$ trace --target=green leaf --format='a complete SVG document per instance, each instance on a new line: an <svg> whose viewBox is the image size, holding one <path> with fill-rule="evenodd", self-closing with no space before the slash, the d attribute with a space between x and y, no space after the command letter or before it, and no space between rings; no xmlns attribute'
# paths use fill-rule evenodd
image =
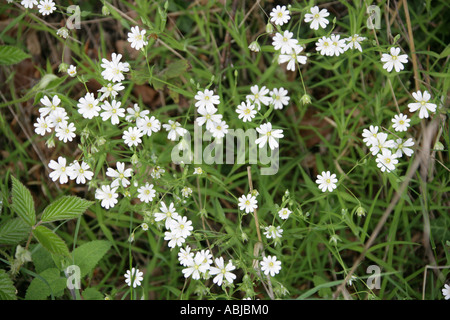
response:
<svg viewBox="0 0 450 320"><path fill-rule="evenodd" d="M0 226L0 244L8 244L6 245L16 244L26 238L30 231L30 226L27 225L22 219L18 218L13 219L9 220Z"/></svg>
<svg viewBox="0 0 450 320"><path fill-rule="evenodd" d="M11 176L12 180L12 205L13 211L15 211L28 225L33 226L36 222L36 218L34 205L34 201L30 192L22 183L13 176Z"/></svg>
<svg viewBox="0 0 450 320"><path fill-rule="evenodd" d="M38 226L33 230L33 234L41 245L45 248L50 252L54 254L60 255L69 256L69 251L67 246L65 242L57 235L49 229L43 226Z"/></svg>
<svg viewBox="0 0 450 320"><path fill-rule="evenodd" d="M9 276L5 271L6 270L0 270L0 300L16 300L17 298L15 292L16 292L16 288L14 286L12 281Z"/></svg>
<svg viewBox="0 0 450 320"><path fill-rule="evenodd" d="M41 218L41 222L48 222L60 220L72 219L77 217L86 211L86 210L93 202L74 196L65 196L49 204L45 209Z"/></svg>
<svg viewBox="0 0 450 320"><path fill-rule="evenodd" d="M88 242L74 249L72 254L74 263L76 265L80 268L80 277L84 277L92 270L111 247L111 242L104 240L93 240L95 241Z"/></svg>
<svg viewBox="0 0 450 320"><path fill-rule="evenodd" d="M21 49L17 47L6 45L0 45L0 65L11 65L16 64L27 58L31 57L30 55L26 53Z"/></svg>
<svg viewBox="0 0 450 320"><path fill-rule="evenodd" d="M87 288L81 294L84 300L104 300L104 298L103 294L96 289L94 288Z"/></svg>
<svg viewBox="0 0 450 320"><path fill-rule="evenodd" d="M25 297L26 300L44 300L51 295L54 297L60 297L64 292L65 287L66 289L67 279L62 276L59 270L55 268L50 268L38 274L41 277L37 277L32 280L27 290Z"/></svg>

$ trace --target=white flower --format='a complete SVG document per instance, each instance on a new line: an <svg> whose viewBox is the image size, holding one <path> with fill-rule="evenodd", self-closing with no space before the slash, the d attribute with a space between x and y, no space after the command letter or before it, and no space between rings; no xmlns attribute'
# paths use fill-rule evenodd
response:
<svg viewBox="0 0 450 320"><path fill-rule="evenodd" d="M428 110L433 113L436 111L437 105L428 101L432 98L428 91L424 90L423 95L421 91L413 92L412 95L416 102L414 103L409 103L408 106L410 112L414 112L418 110L419 110L419 117L420 119L427 118L429 117Z"/></svg>
<svg viewBox="0 0 450 320"><path fill-rule="evenodd" d="M281 54L290 54L295 46L298 44L298 40L291 37L293 37L293 33L288 31L289 30L285 30L282 34L277 32L273 38L272 46L273 45L275 50L280 50Z"/></svg>
<svg viewBox="0 0 450 320"><path fill-rule="evenodd" d="M59 36L65 39L68 37L69 33L68 29L65 27L61 27L63 28L58 29L56 33Z"/></svg>
<svg viewBox="0 0 450 320"><path fill-rule="evenodd" d="M142 117L144 118L138 118L136 122L137 127L141 130L144 135L151 136L153 132L157 132L161 129L161 125L160 121L153 116L150 117L146 116Z"/></svg>
<svg viewBox="0 0 450 320"><path fill-rule="evenodd" d="M198 91L194 98L194 99L198 101L195 102L195 107L200 108L207 108L205 109L213 108L220 103L220 98L219 96L214 94L214 91L207 89L206 89L202 92L203 91Z"/></svg>
<svg viewBox="0 0 450 320"><path fill-rule="evenodd" d="M250 91L253 93L246 96L246 100L252 101L254 105L258 107L259 111L261 107L261 103L267 106L269 105L271 101L271 97L267 96L268 92L269 94L269 89L268 89L264 86L263 85L260 89L258 85L255 85L251 86Z"/></svg>
<svg viewBox="0 0 450 320"><path fill-rule="evenodd" d="M120 54L112 53L111 58L111 62L104 58L103 57L101 67L104 69L101 74L104 79L108 81L116 82L120 82L125 79L123 72L129 72L129 66L128 62L120 62L122 55Z"/></svg>
<svg viewBox="0 0 450 320"><path fill-rule="evenodd" d="M361 52L362 52L362 48L360 44L359 43L367 39L364 37L359 36L358 34L355 34L351 37L346 38L343 40L347 41L347 44L345 46L344 51L346 51L349 49L357 49Z"/></svg>
<svg viewBox="0 0 450 320"><path fill-rule="evenodd" d="M28 8L32 9L34 5L38 5L38 4L37 0L22 0L20 4L26 8Z"/></svg>
<svg viewBox="0 0 450 320"><path fill-rule="evenodd" d="M193 174L202 174L203 172L202 168L200 167L196 167L195 169L194 167L194 171Z"/></svg>
<svg viewBox="0 0 450 320"><path fill-rule="evenodd" d="M400 113L399 115L395 115L393 119L391 120L393 123L393 129L394 127L395 131L400 132L407 131L407 128L411 125L409 124L410 120L410 119L407 118L407 116Z"/></svg>
<svg viewBox="0 0 450 320"><path fill-rule="evenodd" d="M120 123L119 117L124 117L125 115L125 109L120 107L122 106L120 101L113 100L110 104L109 101L104 101L104 103L101 107L104 111L99 115L101 116L103 121L105 121L111 118L111 124L116 125Z"/></svg>
<svg viewBox="0 0 450 320"><path fill-rule="evenodd" d="M237 106L236 113L238 113L238 118L243 120L243 122L247 122L248 120L250 123L255 116L257 112L254 105L248 100L246 102L242 102L241 104Z"/></svg>
<svg viewBox="0 0 450 320"><path fill-rule="evenodd" d="M215 276L212 283L216 283L219 286L221 286L224 279L224 277L226 281L231 284L236 279L236 275L231 272L232 271L236 268L230 260L226 266L225 265L223 257L220 257L215 259L215 263L216 267L210 267L209 274Z"/></svg>
<svg viewBox="0 0 450 320"><path fill-rule="evenodd" d="M259 145L259 148L263 148L267 142L271 150L277 149L279 145L276 139L280 139L284 137L283 132L283 130L279 129L272 130L272 124L269 122L265 123L267 124L263 124L255 130L260 134L260 137L254 142Z"/></svg>
<svg viewBox="0 0 450 320"><path fill-rule="evenodd" d="M131 32L128 33L128 42L132 43L131 44L131 47L137 50L139 50L148 44L149 43L145 40L145 36L146 30L144 30L140 31L138 26L136 26L131 28Z"/></svg>
<svg viewBox="0 0 450 320"><path fill-rule="evenodd" d="M450 298L450 285L446 284L445 284L443 289L442 290L442 295L444 296L445 300L449 300Z"/></svg>
<svg viewBox="0 0 450 320"><path fill-rule="evenodd" d="M253 41L253 43L252 41L248 47L251 51L255 52L259 52L261 48L260 47L260 46L257 41Z"/></svg>
<svg viewBox="0 0 450 320"><path fill-rule="evenodd" d="M277 25L281 26L286 23L290 20L290 14L289 10L286 9L286 6L282 5L284 6L277 5L270 13L270 21Z"/></svg>
<svg viewBox="0 0 450 320"><path fill-rule="evenodd" d="M336 174L331 174L330 171L324 171L320 174L322 175L317 175L317 178L316 183L320 186L318 186L321 191L324 192L328 191L331 192L337 187L336 184L338 181L336 177Z"/></svg>
<svg viewBox="0 0 450 320"><path fill-rule="evenodd" d="M273 277L276 273L277 275L281 269L281 261L278 261L276 256L270 256L270 255L262 258L264 259L260 262L261 268L265 275L269 275Z"/></svg>
<svg viewBox="0 0 450 320"><path fill-rule="evenodd" d="M100 200L101 200L101 206L106 209L108 209L114 207L118 202L117 197L118 199L118 193L116 193L117 187L113 187L112 189L110 185L104 185L100 187L102 188L97 188L95 194L95 199Z"/></svg>
<svg viewBox="0 0 450 320"><path fill-rule="evenodd" d="M125 163L121 162L116 162L116 166L117 170L116 170L112 168L108 168L106 172L106 175L114 179L112 183L111 182L111 187L117 187L120 185L126 188L130 183L130 181L126 178L130 178L132 175L133 171L131 168L125 169Z"/></svg>
<svg viewBox="0 0 450 320"><path fill-rule="evenodd" d="M224 137L228 132L228 123L227 125L225 121L221 121L217 122L213 122L213 123L209 129L209 130L215 138L220 139Z"/></svg>
<svg viewBox="0 0 450 320"><path fill-rule="evenodd" d="M384 150L386 150L389 148L393 148L394 146L394 141L392 140L387 140L388 135L383 132L381 132L377 134L377 141L373 143L372 148L371 146L370 150L372 153L372 155L375 155Z"/></svg>
<svg viewBox="0 0 450 320"><path fill-rule="evenodd" d="M128 286L133 286L133 288L137 288L136 287L141 285L141 281L143 280L143 272L142 272L138 269L133 267L131 270L127 270L126 274L124 275L125 277L125 281Z"/></svg>
<svg viewBox="0 0 450 320"><path fill-rule="evenodd" d="M323 38L318 39L318 40L316 43L316 51L317 51L322 55L330 56L334 54L334 49L332 48L331 39L326 37L326 36L321 37Z"/></svg>
<svg viewBox="0 0 450 320"><path fill-rule="evenodd" d="M66 123L69 118L66 111L62 108L61 108L54 111L48 116L51 127L58 127L63 124Z"/></svg>
<svg viewBox="0 0 450 320"><path fill-rule="evenodd" d="M352 286L353 285L353 281L356 281L358 278L354 275L352 275L348 281L347 284L348 286Z"/></svg>
<svg viewBox="0 0 450 320"><path fill-rule="evenodd" d="M114 98L117 96L118 92L124 89L124 87L120 82L115 84L111 83L108 83L107 86L105 86L98 90L96 91L103 93L100 97L99 100L102 101L106 98L110 97Z"/></svg>
<svg viewBox="0 0 450 320"><path fill-rule="evenodd" d="M298 63L302 64L306 64L307 60L306 56L299 55L300 52L303 51L303 47L299 45L295 45L297 46L294 46L292 52L288 54L280 54L278 58L278 64L288 63L287 64L286 69L291 71L295 71L297 62Z"/></svg>
<svg viewBox="0 0 450 320"><path fill-rule="evenodd" d="M205 249L207 250L200 250L202 251L198 252L198 255L202 257L202 264L206 266L209 271L210 265L211 265L213 261L212 259L213 257L209 249Z"/></svg>
<svg viewBox="0 0 450 320"><path fill-rule="evenodd" d="M370 125L369 130L368 129L364 129L362 135L364 139L363 140L366 144L369 147L377 143L378 141L377 136L379 127L377 126Z"/></svg>
<svg viewBox="0 0 450 320"><path fill-rule="evenodd" d="M142 222L141 227L144 231L146 231L150 228L149 227L147 223L143 223Z"/></svg>
<svg viewBox="0 0 450 320"><path fill-rule="evenodd" d="M176 218L180 215L176 212L176 210L172 201L169 206L168 208L165 203L161 202L160 212L158 212L154 214L155 218L155 221L161 221L165 220L165 225L166 229L170 230L173 222L174 222L173 219L178 219Z"/></svg>
<svg viewBox="0 0 450 320"><path fill-rule="evenodd" d="M194 254L195 253L191 252L191 247L188 245L186 245L186 248L180 248L180 250L178 254L178 259L180 263L183 266L187 266L191 261L192 263L194 258Z"/></svg>
<svg viewBox="0 0 450 320"><path fill-rule="evenodd" d="M76 129L73 123L62 122L60 125L55 128L56 136L59 140L65 142L63 143L67 143L67 141L72 141L74 137L75 139L76 134L74 133Z"/></svg>
<svg viewBox="0 0 450 320"><path fill-rule="evenodd" d="M91 119L99 115L99 111L101 110L100 106L98 106L99 101L94 97L94 93L89 93L88 91L85 96L80 98L78 105L77 103L78 111L84 118Z"/></svg>
<svg viewBox="0 0 450 320"><path fill-rule="evenodd" d="M43 136L47 133L51 132L51 126L48 117L42 117L42 116L36 119L36 123L34 123L35 131L38 134Z"/></svg>
<svg viewBox="0 0 450 320"><path fill-rule="evenodd" d="M150 112L149 110L145 110L141 111L139 106L136 102L133 107L134 108L127 108L128 115L125 118L125 120L130 122L132 121L136 121L147 116Z"/></svg>
<svg viewBox="0 0 450 320"><path fill-rule="evenodd" d="M207 108L200 108L199 107L198 112L201 116L196 118L196 121L199 126L204 126L202 125L206 123L206 129L209 130L213 127L215 122L220 122L222 118L222 114L216 114L217 110L217 108L213 107L209 107Z"/></svg>
<svg viewBox="0 0 450 320"><path fill-rule="evenodd" d="M60 99L57 95L53 96L51 102L47 95L45 96L39 100L45 106L40 108L39 107L39 112L42 117L44 117L53 113L53 112L60 111L64 111L64 108L58 106L60 105L61 99Z"/></svg>
<svg viewBox="0 0 450 320"><path fill-rule="evenodd" d="M408 57L406 54L400 55L400 48L392 47L391 46L390 53L391 54L382 54L381 61L385 63L382 68L385 69L389 72L391 72L393 68L394 68L396 72L398 72L404 69L404 68L403 64L408 62Z"/></svg>
<svg viewBox="0 0 450 320"><path fill-rule="evenodd" d="M198 251L197 253L193 259L191 260L186 261L186 268L182 270L182 272L185 278L192 276L192 279L196 280L200 279L201 274L205 273L209 268L208 265L207 265L203 263L204 259L203 255L201 255Z"/></svg>
<svg viewBox="0 0 450 320"><path fill-rule="evenodd" d="M396 150L395 154L397 158L403 157L402 156L403 152L406 156L410 157L414 152L413 150L408 147L410 147L414 146L414 142L412 138L410 138L405 141L404 141L400 138L396 140L393 147L393 150Z"/></svg>
<svg viewBox="0 0 450 320"><path fill-rule="evenodd" d="M256 197L250 194L246 195L243 195L238 199L239 201L238 205L240 210L245 210L246 214L247 213L253 212L256 208L258 208Z"/></svg>
<svg viewBox="0 0 450 320"><path fill-rule="evenodd" d="M280 218L284 220L288 219L289 215L293 212L287 208L282 208L282 209L278 211L278 214Z"/></svg>
<svg viewBox="0 0 450 320"><path fill-rule="evenodd" d="M77 73L76 66L72 65L71 64L67 71L68 75L71 77L75 77Z"/></svg>
<svg viewBox="0 0 450 320"><path fill-rule="evenodd" d="M58 162L51 160L49 164L48 167L54 171L49 174L49 176L53 181L57 181L59 178L59 184L63 184L67 183L69 179L68 176L68 169L66 165L66 158L59 156L58 158Z"/></svg>
<svg viewBox="0 0 450 320"><path fill-rule="evenodd" d="M127 146L131 148L133 146L137 146L142 142L141 138L144 134L140 128L136 127L129 127L128 129L123 132L123 134L122 138Z"/></svg>
<svg viewBox="0 0 450 320"><path fill-rule="evenodd" d="M76 180L77 185L78 184L85 184L87 180L91 180L94 174L93 172L89 170L90 166L82 160L81 164L76 161L72 163L68 169L68 174L71 180Z"/></svg>
<svg viewBox="0 0 450 320"><path fill-rule="evenodd" d="M55 3L51 0L41 0L39 3L38 8L40 13L45 16L51 14L56 8Z"/></svg>
<svg viewBox="0 0 450 320"><path fill-rule="evenodd" d="M377 155L377 160L376 158L377 165L380 169L383 172L387 171L388 172L395 170L395 166L398 162L396 154L392 154L390 150L386 149L385 148L382 152Z"/></svg>
<svg viewBox="0 0 450 320"><path fill-rule="evenodd" d="M173 220L173 221L170 226L172 231L176 233L179 236L183 238L187 238L191 233L193 229L192 222L193 221L188 220L186 216L181 217L183 216L178 215Z"/></svg>
<svg viewBox="0 0 450 320"><path fill-rule="evenodd" d="M272 102L274 106L274 109L283 109L284 106L289 104L290 97L288 95L288 91L282 87L278 88L280 89L274 88L270 93L271 98L272 96Z"/></svg>
<svg viewBox="0 0 450 320"><path fill-rule="evenodd" d="M276 227L272 225L271 226L265 227L265 230L264 235L269 239L277 239L282 237L283 229L279 226Z"/></svg>
<svg viewBox="0 0 450 320"><path fill-rule="evenodd" d="M311 22L310 27L311 29L318 30L320 25L321 28L326 28L326 27L329 22L329 21L325 18L329 16L329 13L326 8L319 11L319 6L315 6L311 8L310 13L305 14L305 16L304 21L308 23Z"/></svg>
<svg viewBox="0 0 450 320"><path fill-rule="evenodd" d="M166 230L164 240L168 241L168 246L171 248L177 247L175 246L181 247L184 242L185 242L185 238L181 236L178 232L171 230L167 231Z"/></svg>
<svg viewBox="0 0 450 320"><path fill-rule="evenodd" d="M162 125L165 130L168 131L168 139L174 141L180 136L182 136L186 133L186 129L182 128L180 123L176 122L172 120L167 121L169 122L168 124L164 124Z"/></svg>
<svg viewBox="0 0 450 320"><path fill-rule="evenodd" d="M184 187L181 191L182 195L187 198L191 195L193 191L192 189L188 187Z"/></svg>
<svg viewBox="0 0 450 320"><path fill-rule="evenodd" d="M143 186L142 186L137 190L138 192L138 198L143 202L147 203L152 201L156 194L156 192L153 187L153 184L149 184L148 182Z"/></svg>
<svg viewBox="0 0 450 320"><path fill-rule="evenodd" d="M345 44L345 40L344 39L340 39L340 35L338 34L333 34L330 36L331 48L332 53L331 55L339 56L342 53L344 53Z"/></svg>
<svg viewBox="0 0 450 320"><path fill-rule="evenodd" d="M156 166L151 172L151 177L155 179L159 179L161 176L161 175L165 173L165 170L159 166Z"/></svg>

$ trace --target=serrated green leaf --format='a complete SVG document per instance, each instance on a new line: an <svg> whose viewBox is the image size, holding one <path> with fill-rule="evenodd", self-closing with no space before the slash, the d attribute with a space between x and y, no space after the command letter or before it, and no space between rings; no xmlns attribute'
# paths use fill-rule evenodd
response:
<svg viewBox="0 0 450 320"><path fill-rule="evenodd" d="M32 280L27 290L25 297L26 300L44 300L51 295L55 297L60 297L64 292L67 283L67 279L61 275L61 273L58 269L54 268L50 268L38 274L41 277L37 277Z"/></svg>
<svg viewBox="0 0 450 320"><path fill-rule="evenodd" d="M61 220L72 219L77 217L86 211L86 210L93 202L74 196L65 196L53 202L45 208L41 220L43 222L49 222Z"/></svg>
<svg viewBox="0 0 450 320"><path fill-rule="evenodd" d="M80 277L86 276L97 264L106 253L107 253L111 246L111 242L104 240L93 240L95 241L88 242L74 249L72 254L74 263L76 265L80 268Z"/></svg>
<svg viewBox="0 0 450 320"><path fill-rule="evenodd" d="M31 226L35 225L36 221L35 209L34 205L34 201L30 192L20 181L13 176L11 176L12 180L12 205L13 211L17 213L27 224Z"/></svg>
<svg viewBox="0 0 450 320"><path fill-rule="evenodd" d="M16 300L17 298L15 292L16 292L16 288L14 286L12 281L8 275L4 270L0 270L0 300Z"/></svg>
<svg viewBox="0 0 450 320"><path fill-rule="evenodd" d="M69 251L67 246L65 242L57 235L49 229L43 226L38 226L33 230L33 234L40 244L50 252L54 254L69 256Z"/></svg>
<svg viewBox="0 0 450 320"><path fill-rule="evenodd" d="M30 231L31 227L26 224L21 218L15 218L5 222L4 224L0 225L0 244L8 244L6 245L16 244L26 238Z"/></svg>
<svg viewBox="0 0 450 320"><path fill-rule="evenodd" d="M21 49L17 47L13 46L5 45L0 45L0 65L11 65L16 64L27 58L31 57L30 55L26 53Z"/></svg>

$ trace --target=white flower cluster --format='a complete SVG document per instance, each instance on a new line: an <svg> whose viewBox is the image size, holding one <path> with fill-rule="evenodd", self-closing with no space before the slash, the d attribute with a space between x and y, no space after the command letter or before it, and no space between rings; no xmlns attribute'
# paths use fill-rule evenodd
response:
<svg viewBox="0 0 450 320"><path fill-rule="evenodd" d="M36 119L36 123L34 123L35 131L39 135L43 136L51 132L54 130L56 136L59 140L64 142L64 143L72 141L76 136L75 132L76 130L74 123L69 123L68 121L69 117L65 109L60 106L61 100L58 96L59 95L55 95L50 99L47 95L40 99L43 106L39 108L40 117Z"/></svg>
<svg viewBox="0 0 450 320"><path fill-rule="evenodd" d="M56 10L56 6L53 0L42 0L38 2L37 0L21 0L21 4L24 8L31 9L36 5L38 8L40 13L44 16L49 15L55 11Z"/></svg>
<svg viewBox="0 0 450 320"><path fill-rule="evenodd" d="M382 172L390 172L394 170L400 158L404 155L409 157L415 152L411 148L415 144L412 138L403 139L400 135L406 132L410 126L411 119L408 119L407 115L401 113L394 116L391 121L392 123L392 127L397 133L394 138L388 139L390 134L383 132L379 132L379 127L377 126L370 125L369 129L364 129L362 134L364 143L368 146L373 156L377 156L376 163ZM414 112L419 111L418 117L422 119L430 117L428 112L436 112L437 106L436 104L430 102L431 96L428 91L419 91L411 93L415 101L415 102L408 104L409 111Z"/></svg>

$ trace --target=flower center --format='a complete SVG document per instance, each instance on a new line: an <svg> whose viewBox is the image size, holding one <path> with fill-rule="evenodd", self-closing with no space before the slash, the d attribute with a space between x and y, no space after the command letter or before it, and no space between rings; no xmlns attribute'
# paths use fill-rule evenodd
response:
<svg viewBox="0 0 450 320"><path fill-rule="evenodd" d="M391 161L392 160L388 158L384 161L389 164Z"/></svg>
<svg viewBox="0 0 450 320"><path fill-rule="evenodd" d="M250 201L248 200L246 200L245 204L248 205L250 205Z"/></svg>
<svg viewBox="0 0 450 320"><path fill-rule="evenodd" d="M249 109L245 109L244 112L246 114L250 114L250 110Z"/></svg>
<svg viewBox="0 0 450 320"><path fill-rule="evenodd" d="M114 114L116 114L117 110L116 109L112 109L111 113L112 112Z"/></svg>
<svg viewBox="0 0 450 320"><path fill-rule="evenodd" d="M422 100L421 102L420 100L420 103L423 107L426 103L426 102Z"/></svg>
<svg viewBox="0 0 450 320"><path fill-rule="evenodd" d="M279 12L278 15L279 18L283 17L283 13L281 12Z"/></svg>
<svg viewBox="0 0 450 320"><path fill-rule="evenodd" d="M205 96L205 100L208 101L209 101L210 97L209 96Z"/></svg>
<svg viewBox="0 0 450 320"><path fill-rule="evenodd" d="M320 16L317 12L314 16L315 20L316 19L320 18Z"/></svg>
<svg viewBox="0 0 450 320"><path fill-rule="evenodd" d="M221 126L217 126L216 129L218 130L222 130Z"/></svg>
<svg viewBox="0 0 450 320"><path fill-rule="evenodd" d="M405 123L402 119L401 121L400 119L399 124L403 125Z"/></svg>
<svg viewBox="0 0 450 320"><path fill-rule="evenodd" d="M392 60L397 60L397 56L392 56Z"/></svg>
<svg viewBox="0 0 450 320"><path fill-rule="evenodd" d="M83 174L85 172L83 171L85 170L81 169L80 168L79 173Z"/></svg>
<svg viewBox="0 0 450 320"><path fill-rule="evenodd" d="M326 182L328 184L332 183L331 182L330 179L327 179Z"/></svg>

